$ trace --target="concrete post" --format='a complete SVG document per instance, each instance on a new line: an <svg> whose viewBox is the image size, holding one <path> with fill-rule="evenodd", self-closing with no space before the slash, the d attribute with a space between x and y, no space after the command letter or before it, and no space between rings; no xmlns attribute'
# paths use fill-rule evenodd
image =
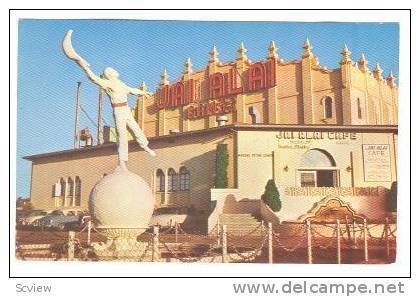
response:
<svg viewBox="0 0 420 297"><path fill-rule="evenodd" d="M217 224L217 231L216 229L217 235L217 246L220 246L221 245L221 241L220 237L221 237L220 223L218 219Z"/></svg>
<svg viewBox="0 0 420 297"><path fill-rule="evenodd" d="M389 260L390 256L390 248L389 231L389 222L388 218L385 218L384 234L386 242L386 250L387 260Z"/></svg>
<svg viewBox="0 0 420 297"><path fill-rule="evenodd" d="M345 219L346 226L345 224L346 229L345 227L347 234L349 242L351 239L350 225L348 220L348 216L346 214Z"/></svg>
<svg viewBox="0 0 420 297"><path fill-rule="evenodd" d="M365 217L363 226L364 244L364 253L365 263L367 264L369 260L368 253L368 234L367 221Z"/></svg>
<svg viewBox="0 0 420 297"><path fill-rule="evenodd" d="M226 263L228 262L227 253L227 227L226 225L222 225L222 263Z"/></svg>
<svg viewBox="0 0 420 297"><path fill-rule="evenodd" d="M178 228L178 224L176 221L175 226L175 243L178 243L178 231L179 233Z"/></svg>
<svg viewBox="0 0 420 297"><path fill-rule="evenodd" d="M272 224L270 221L268 224L268 261L269 263L273 263L273 235Z"/></svg>
<svg viewBox="0 0 420 297"><path fill-rule="evenodd" d="M154 262L158 260L159 258L159 226L153 226L153 230L152 253L152 262Z"/></svg>
<svg viewBox="0 0 420 297"><path fill-rule="evenodd" d="M307 220L306 223L307 243L307 250L308 260L308 264L312 264L313 263L312 256L312 247L311 230L311 225L310 220Z"/></svg>
<svg viewBox="0 0 420 297"><path fill-rule="evenodd" d="M340 221L338 218L336 223L337 239L337 264L341 264L341 230Z"/></svg>
<svg viewBox="0 0 420 297"><path fill-rule="evenodd" d="M75 232L73 231L69 231L68 236L68 261L72 261L74 260L75 244Z"/></svg>
<svg viewBox="0 0 420 297"><path fill-rule="evenodd" d="M354 219L353 220L352 225L353 241L353 247L356 248L357 248L357 244L356 231L356 223Z"/></svg>
<svg viewBox="0 0 420 297"><path fill-rule="evenodd" d="M87 224L87 244L90 245L91 241L91 236L92 222L89 220Z"/></svg>

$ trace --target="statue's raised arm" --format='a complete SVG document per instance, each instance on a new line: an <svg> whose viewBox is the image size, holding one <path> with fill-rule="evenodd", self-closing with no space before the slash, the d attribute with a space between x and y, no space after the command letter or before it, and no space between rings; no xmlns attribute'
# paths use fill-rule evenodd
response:
<svg viewBox="0 0 420 297"><path fill-rule="evenodd" d="M91 71L89 67L90 66L88 62L79 55L74 49L72 45L71 38L73 32L72 30L68 30L68 31L65 35L62 44L63 50L66 56L70 59L76 62L84 71L87 75L90 80L96 84L104 88L106 87L105 85L105 81Z"/></svg>

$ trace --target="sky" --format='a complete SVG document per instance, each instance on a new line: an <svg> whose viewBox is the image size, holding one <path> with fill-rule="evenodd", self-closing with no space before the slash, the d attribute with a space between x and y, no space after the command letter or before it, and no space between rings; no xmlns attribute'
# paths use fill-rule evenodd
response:
<svg viewBox="0 0 420 297"><path fill-rule="evenodd" d="M352 60L357 61L363 52L372 70L378 61L386 76L391 70L398 78L399 27L397 23L376 23L300 22L234 22L182 21L104 20L45 20L23 19L19 21L18 36L18 75L17 144L17 196L28 197L30 188L31 163L21 157L36 154L57 151L72 148L75 113L76 86L78 81L82 82L80 99L82 107L92 119L96 122L98 88L89 81L79 67L64 56L61 47L62 38L69 28L73 30L72 43L79 55L89 62L93 71L99 75L105 67L114 67L120 74L120 78L129 85L135 87L145 81L150 91L154 91L159 82L161 73L166 68L171 81L180 78L183 68L183 64L187 58L191 58L194 70L202 69L206 66L211 48L216 44L220 61L235 61L237 49L242 41L248 50L247 56L253 61L263 60L267 57L269 41L274 40L278 48L279 57L287 61L301 58L303 41L308 37L321 64L331 68L338 68L341 57L340 53L345 42L352 53ZM95 135L96 128L83 112L81 118L81 127L87 127ZM109 102L104 103L104 119L109 124L113 124ZM128 100L132 107L136 104L133 96Z"/></svg>

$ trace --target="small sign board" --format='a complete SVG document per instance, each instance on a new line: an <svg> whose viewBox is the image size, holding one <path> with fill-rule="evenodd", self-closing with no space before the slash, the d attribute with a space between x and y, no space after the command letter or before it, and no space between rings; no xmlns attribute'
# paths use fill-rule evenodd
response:
<svg viewBox="0 0 420 297"><path fill-rule="evenodd" d="M391 173L390 152L390 148L389 144L364 144L363 149L364 178L366 182L378 182L391 181Z"/></svg>

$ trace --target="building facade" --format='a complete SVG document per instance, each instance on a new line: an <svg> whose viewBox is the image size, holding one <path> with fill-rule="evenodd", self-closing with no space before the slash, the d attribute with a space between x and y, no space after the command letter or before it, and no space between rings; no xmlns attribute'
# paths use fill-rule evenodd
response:
<svg viewBox="0 0 420 297"><path fill-rule="evenodd" d="M191 60L187 59L180 79L171 83L165 70L152 98L139 98L133 111L139 124L150 140L150 146L157 152L157 158L151 159L134 142L130 144L129 169L144 178L153 187L156 208L168 206L194 209L194 213L207 217L216 211L223 212L223 207L214 205L214 186L217 146L225 143L228 154L227 183L226 194L230 188L237 201L259 201L268 180L273 179L280 190L283 207L277 216L284 220L300 220L314 211L313 206L329 197L334 197L359 215L375 219L384 216L386 192L397 179L398 91L392 72L385 79L378 63L373 70L369 70L364 56L357 62L352 62L350 50L344 45L338 68L329 69L321 65L313 52L310 42L306 40L300 60L285 61L279 57L274 42L270 42L267 59L253 63L247 58L245 45L240 44L235 62L220 62L216 47L211 50L208 64L201 70L193 71ZM87 208L90 191L101 177L114 169L117 163L116 146L112 141L112 129L106 129L106 143L83 148L26 157L32 164L31 199L35 207L48 209L71 206ZM257 207L255 202L249 212L255 212Z"/></svg>

